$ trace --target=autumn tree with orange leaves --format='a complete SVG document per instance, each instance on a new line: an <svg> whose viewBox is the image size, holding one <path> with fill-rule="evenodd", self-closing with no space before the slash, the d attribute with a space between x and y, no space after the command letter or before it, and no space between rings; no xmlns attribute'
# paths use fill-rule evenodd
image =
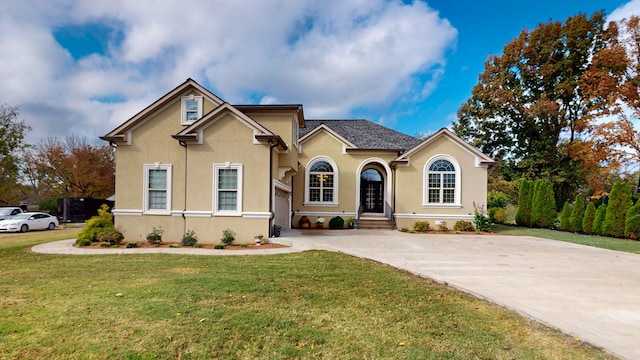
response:
<svg viewBox="0 0 640 360"><path fill-rule="evenodd" d="M610 22L603 36L605 46L594 53L591 65L583 77L586 92L592 100L591 108L606 119L593 127L592 137L589 141L589 151L597 157L607 159L602 163L614 169L640 162L640 134L634 124L640 116L640 17L633 16L618 22ZM597 183L599 179L592 179L592 182Z"/></svg>
<svg viewBox="0 0 640 360"><path fill-rule="evenodd" d="M40 142L27 156L23 172L38 197L50 196L100 198L106 198L114 194L115 188L114 180L115 164L115 154L113 149L107 144L94 145L89 143L85 137L67 136L64 140L57 138L49 138Z"/></svg>
<svg viewBox="0 0 640 360"><path fill-rule="evenodd" d="M515 178L545 178L552 181L559 197L558 203L575 196L575 192L585 183L587 175L583 160L588 147L584 141L589 135L596 113L589 96L583 90L582 77L589 68L591 55L599 51L604 45L604 13L598 12L589 17L581 14L569 18L563 22L558 21L541 24L534 30L525 30L505 46L502 55L489 57L470 98L458 110L458 120L453 126L454 131L461 137L491 156L501 161L502 174Z"/></svg>

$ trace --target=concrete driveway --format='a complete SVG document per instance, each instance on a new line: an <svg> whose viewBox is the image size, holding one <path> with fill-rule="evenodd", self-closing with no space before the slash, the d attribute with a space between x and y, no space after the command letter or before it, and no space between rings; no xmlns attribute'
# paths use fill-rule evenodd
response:
<svg viewBox="0 0 640 360"><path fill-rule="evenodd" d="M504 306L585 341L605 349L614 355L626 359L640 359L640 255L606 250L539 238L490 235L457 235L453 234L433 235L407 234L395 231L354 230L350 231L307 231L287 230L278 241L292 244L295 248L331 250L370 259L437 280L476 296Z"/></svg>

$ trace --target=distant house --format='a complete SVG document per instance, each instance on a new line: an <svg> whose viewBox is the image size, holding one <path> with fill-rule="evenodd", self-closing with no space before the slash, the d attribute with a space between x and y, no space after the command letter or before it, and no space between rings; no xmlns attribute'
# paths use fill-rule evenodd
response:
<svg viewBox="0 0 640 360"><path fill-rule="evenodd" d="M296 226L303 215L314 221L320 216L328 221L335 216L374 219L400 227L411 227L416 220L439 221L473 220L473 203L486 204L487 167L496 163L446 129L442 129L423 141L365 120L305 120L302 105L230 105L193 80L187 80L102 138L116 146L116 205L113 211L116 224L129 240L142 239L155 227L162 227L166 239L180 239L187 230L194 230L201 242L218 242L224 229L234 230L239 242L249 242L258 234L269 235L274 223L287 229Z"/></svg>

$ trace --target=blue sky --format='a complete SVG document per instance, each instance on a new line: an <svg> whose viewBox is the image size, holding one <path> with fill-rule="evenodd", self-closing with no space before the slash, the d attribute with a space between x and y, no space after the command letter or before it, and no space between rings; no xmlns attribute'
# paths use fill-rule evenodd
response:
<svg viewBox="0 0 640 360"><path fill-rule="evenodd" d="M70 0L10 0L0 2L0 103L20 106L21 118L34 129L26 138L31 144L50 136L80 135L95 139L125 121L190 76L230 103L302 103L307 118L365 118L411 135L430 133L451 125L461 104L468 98L489 54L500 54L504 45L526 28L530 29L550 20L563 20L572 15L603 10L614 20L640 13L640 0L508 1L504 0L468 1L433 0L426 1L347 0L323 2L312 0L199 1L109 0L76 1Z"/></svg>

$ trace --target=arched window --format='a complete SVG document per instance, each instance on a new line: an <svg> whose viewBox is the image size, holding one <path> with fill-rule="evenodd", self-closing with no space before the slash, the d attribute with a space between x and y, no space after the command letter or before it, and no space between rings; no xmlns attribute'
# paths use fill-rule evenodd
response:
<svg viewBox="0 0 640 360"><path fill-rule="evenodd" d="M439 157L428 163L426 167L426 178L425 205L453 205L461 203L459 195L460 191L460 181L458 168L453 162L445 158Z"/></svg>
<svg viewBox="0 0 640 360"><path fill-rule="evenodd" d="M337 204L337 168L331 159L325 158L318 158L311 161L308 165L308 170L305 185L306 190L305 194L306 196L305 202L311 204L325 205L329 204L333 205Z"/></svg>

